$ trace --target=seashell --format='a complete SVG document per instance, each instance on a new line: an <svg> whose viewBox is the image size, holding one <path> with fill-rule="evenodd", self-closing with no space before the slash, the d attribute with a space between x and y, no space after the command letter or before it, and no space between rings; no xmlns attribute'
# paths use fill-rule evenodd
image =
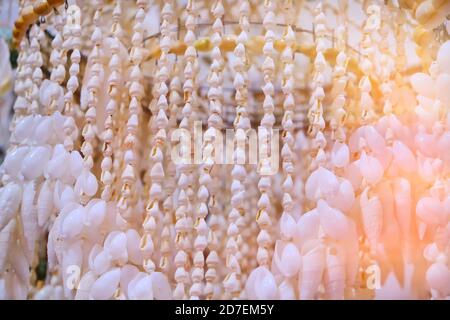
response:
<svg viewBox="0 0 450 320"><path fill-rule="evenodd" d="M351 218L348 221L349 226L348 229L348 233L346 238L344 242L345 250L346 274L345 279L346 277L347 286L353 286L356 280L356 277L358 273L359 267L359 243L358 245L359 236L357 230L356 224Z"/></svg>
<svg viewBox="0 0 450 320"><path fill-rule="evenodd" d="M58 208L61 209L62 205L65 204L75 203L76 202L76 198L72 187L68 186L65 186L59 198L59 203Z"/></svg>
<svg viewBox="0 0 450 320"><path fill-rule="evenodd" d="M115 268L110 270L99 277L93 284L90 291L90 298L96 300L106 300L111 298L119 285L121 272L120 273L121 268Z"/></svg>
<svg viewBox="0 0 450 320"><path fill-rule="evenodd" d="M435 92L434 82L432 78L428 74L422 73L415 73L410 77L410 81L414 91L421 95L431 98L434 98Z"/></svg>
<svg viewBox="0 0 450 320"><path fill-rule="evenodd" d="M138 265L142 264L142 253L139 248L140 242L140 236L139 234L136 230L132 229L128 229L126 233L127 243L127 247L128 257L129 261L133 263Z"/></svg>
<svg viewBox="0 0 450 320"><path fill-rule="evenodd" d="M14 136L16 140L23 143L32 138L33 137L33 133L36 125L35 116L31 115L29 115L20 120L16 125L14 129Z"/></svg>
<svg viewBox="0 0 450 320"><path fill-rule="evenodd" d="M53 134L52 127L52 119L49 117L42 117L41 121L37 124L33 137L36 142L38 145L42 145L47 144L50 140Z"/></svg>
<svg viewBox="0 0 450 320"><path fill-rule="evenodd" d="M381 179L383 175L383 168L381 164L378 159L367 154L363 151L359 160L358 164L361 174L369 184L374 184L378 183Z"/></svg>
<svg viewBox="0 0 450 320"><path fill-rule="evenodd" d="M36 208L34 204L34 200L36 192L34 182L28 182L24 187L24 191L22 196L21 215L21 220L23 225L23 229L24 235L26 241L27 251L33 255L35 247L35 242L38 237L38 229L37 212ZM31 262L32 257L28 256L28 258Z"/></svg>
<svg viewBox="0 0 450 320"><path fill-rule="evenodd" d="M75 193L75 194L80 195L85 194L90 197L94 196L97 191L98 185L97 179L94 174L87 170L84 170L78 177L76 181L74 189Z"/></svg>
<svg viewBox="0 0 450 320"><path fill-rule="evenodd" d="M16 226L16 221L17 220L13 219L9 221L9 223L2 229L0 229L0 273L3 273L6 261L9 256L9 253L11 249L14 239L14 234Z"/></svg>
<svg viewBox="0 0 450 320"><path fill-rule="evenodd" d="M346 216L338 210L332 208L323 200L319 200L317 206L317 210L319 214L320 218L320 222L326 234L332 238L336 240L341 240L346 237L348 229L348 225Z"/></svg>
<svg viewBox="0 0 450 320"><path fill-rule="evenodd" d="M335 142L332 149L331 154L331 162L335 167L342 168L347 166L349 162L349 149L347 145L345 143Z"/></svg>
<svg viewBox="0 0 450 320"><path fill-rule="evenodd" d="M18 184L14 183L10 183L0 189L0 208L2 208L2 211L0 215L0 230L2 230L10 221L16 213L19 208L22 197L22 188Z"/></svg>
<svg viewBox="0 0 450 320"><path fill-rule="evenodd" d="M338 245L334 245L326 249L326 266L324 274L325 281L326 295L328 299L337 300L344 300L345 278L346 274L345 261L345 253L344 248Z"/></svg>
<svg viewBox="0 0 450 320"><path fill-rule="evenodd" d="M153 272L150 274L150 278L152 283L153 295L155 300L172 300L172 291L169 282L167 278L163 273L159 272Z"/></svg>
<svg viewBox="0 0 450 320"><path fill-rule="evenodd" d="M69 153L65 149L63 145L59 144L54 147L53 157L48 161L46 170L51 178L56 179L60 179L67 174L67 164L69 161Z"/></svg>
<svg viewBox="0 0 450 320"><path fill-rule="evenodd" d="M245 285L245 289L247 296L250 300L271 300L275 299L278 295L278 290L276 282L274 277L270 271L264 266L260 266L253 270L250 274Z"/></svg>
<svg viewBox="0 0 450 320"><path fill-rule="evenodd" d="M436 260L440 253L438 248L436 244L434 243L430 243L432 244L429 244L425 247L423 255L425 259L429 262L436 262Z"/></svg>
<svg viewBox="0 0 450 320"><path fill-rule="evenodd" d="M378 197L374 196L369 199L368 194L368 186L361 195L360 199L360 203L364 230L366 234L370 244L372 252L375 253L377 249L379 239L381 232L382 227L383 209L380 201Z"/></svg>
<svg viewBox="0 0 450 320"><path fill-rule="evenodd" d="M92 271L88 271L87 273L83 275L77 287L77 291L75 296L75 300L88 300L89 298L89 293L91 290L92 286L97 279L97 277Z"/></svg>
<svg viewBox="0 0 450 320"><path fill-rule="evenodd" d="M104 244L104 248L108 255L111 261L118 261L118 263L124 263L128 261L127 244L127 237L125 233L117 231L112 231L106 238Z"/></svg>
<svg viewBox="0 0 450 320"><path fill-rule="evenodd" d="M76 178L80 176L83 169L83 160L79 152L77 151L72 151L70 154L70 163L69 161L70 168L70 172L73 177Z"/></svg>
<svg viewBox="0 0 450 320"><path fill-rule="evenodd" d="M410 184L408 180L404 178L397 178L394 184L395 213L401 231L403 235L406 239L410 239L411 227L411 188Z"/></svg>
<svg viewBox="0 0 450 320"><path fill-rule="evenodd" d="M338 192L334 195L326 199L327 203L331 206L343 212L348 212L352 208L354 201L355 197L354 190L352 184L348 180L344 179L340 179L340 183Z"/></svg>
<svg viewBox="0 0 450 320"><path fill-rule="evenodd" d="M72 289L74 284L73 272L80 269L83 261L83 252L82 248L81 241L76 241L66 247L62 256L62 260L60 265L63 271L62 273L64 288L64 294L67 299L72 293Z"/></svg>
<svg viewBox="0 0 450 320"><path fill-rule="evenodd" d="M92 247L92 248L89 254L88 261L89 267L96 275L100 275L104 273L110 268L111 262L107 253L103 249L100 245L96 244Z"/></svg>
<svg viewBox="0 0 450 320"><path fill-rule="evenodd" d="M29 180L33 180L42 175L47 164L50 158L50 150L46 147L38 146L33 148L24 159L22 163L21 171L24 177Z"/></svg>
<svg viewBox="0 0 450 320"><path fill-rule="evenodd" d="M280 229L281 237L285 239L290 239L295 235L297 227L296 225L296 221L294 219L291 215L287 213L283 213L280 219Z"/></svg>
<svg viewBox="0 0 450 320"><path fill-rule="evenodd" d="M68 213L62 223L62 236L67 239L71 239L81 234L84 224L85 217L87 213L86 209L82 206L78 204L77 208Z"/></svg>
<svg viewBox="0 0 450 320"><path fill-rule="evenodd" d="M442 204L438 199L430 197L423 197L417 202L416 209L416 215L424 222L431 225L436 225L446 223L447 219L445 212L443 209Z"/></svg>
<svg viewBox="0 0 450 320"><path fill-rule="evenodd" d="M134 279L129 282L128 289L128 296L130 300L153 300L153 292L152 281L149 275L145 274L147 273L139 272Z"/></svg>
<svg viewBox="0 0 450 320"><path fill-rule="evenodd" d="M281 300L295 300L296 298L295 290L294 285L293 285L291 280L289 279L284 279L282 283L278 286L279 298Z"/></svg>
<svg viewBox="0 0 450 320"><path fill-rule="evenodd" d="M360 160L357 160L353 162L346 168L345 177L352 185L353 186L353 190L357 190L360 188L362 181L362 175L360 170L359 165Z"/></svg>
<svg viewBox="0 0 450 320"><path fill-rule="evenodd" d="M10 252L9 262L10 262L12 268L14 273L15 273L20 281L24 283L28 283L30 275L30 267L26 257L23 251L19 248L19 243L15 243L12 248Z"/></svg>
<svg viewBox="0 0 450 320"><path fill-rule="evenodd" d="M55 100L57 110L61 111L64 103L63 99L64 95L64 91L62 87L55 82L50 80L44 79L40 86L39 93L39 101L42 106L46 107L50 106L53 100Z"/></svg>
<svg viewBox="0 0 450 320"><path fill-rule="evenodd" d="M320 217L319 213L317 209L314 209L308 212L307 212L300 217L297 222L297 231L294 237L294 242L297 244L298 248L302 248L305 243L309 240L317 238L319 230L320 224Z"/></svg>
<svg viewBox="0 0 450 320"><path fill-rule="evenodd" d="M450 103L450 94L448 90L450 86L450 73L441 73L437 78L435 82L436 90L436 98L440 100L443 104L448 106Z"/></svg>
<svg viewBox="0 0 450 320"><path fill-rule="evenodd" d="M448 151L450 147L450 132L446 131L439 139L438 144L438 150L440 150L440 159L444 161L450 161L450 156Z"/></svg>
<svg viewBox="0 0 450 320"><path fill-rule="evenodd" d="M86 220L84 221L85 225L90 226L96 227L101 225L102 224L106 214L106 202L102 200L94 201L96 200L91 200L89 204L87 205L88 209L89 207L87 215L85 216Z"/></svg>
<svg viewBox="0 0 450 320"><path fill-rule="evenodd" d="M321 244L314 241L312 242L310 241L311 244L315 244L312 249L308 250L302 250L302 259L301 282L299 279L299 284L300 300L309 300L314 299L320 284L322 280L322 276L325 268L326 259L325 261L325 247Z"/></svg>
<svg viewBox="0 0 450 320"><path fill-rule="evenodd" d="M401 142L396 140L393 144L394 163L405 172L412 172L416 170L416 160L414 155L408 147Z"/></svg>
<svg viewBox="0 0 450 320"><path fill-rule="evenodd" d="M438 63L440 72L448 74L450 74L450 42L448 39L446 42L441 45L438 51L436 59L437 63Z"/></svg>
<svg viewBox="0 0 450 320"><path fill-rule="evenodd" d="M305 185L305 194L308 199L317 201L318 199L322 199L335 194L339 187L339 183L337 177L330 171L322 167L320 167L312 173L308 178Z"/></svg>
<svg viewBox="0 0 450 320"><path fill-rule="evenodd" d="M273 257L276 267L281 273L285 277L292 277L296 275L301 267L301 257L296 246L292 243L289 242L284 245L283 241L278 240L275 245L275 248Z"/></svg>
<svg viewBox="0 0 450 320"><path fill-rule="evenodd" d="M26 157L30 150L30 147L25 146L21 146L7 153L3 163L2 165L5 170L6 173L13 177L18 177L24 158Z"/></svg>
<svg viewBox="0 0 450 320"><path fill-rule="evenodd" d="M120 287L121 293L122 291L125 296L128 296L128 286L130 282L134 279L139 272L139 269L135 266L130 264L126 264L121 268Z"/></svg>
<svg viewBox="0 0 450 320"><path fill-rule="evenodd" d="M426 279L428 284L431 289L437 291L439 295L439 298L443 298L447 296L450 292L450 271L446 265L442 263L434 263L427 269L426 274Z"/></svg>

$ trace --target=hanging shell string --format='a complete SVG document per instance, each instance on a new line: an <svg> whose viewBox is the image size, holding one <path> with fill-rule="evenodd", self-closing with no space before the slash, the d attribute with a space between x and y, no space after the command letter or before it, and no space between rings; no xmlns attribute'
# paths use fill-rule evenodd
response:
<svg viewBox="0 0 450 320"><path fill-rule="evenodd" d="M224 281L224 287L226 292L227 298L238 299L241 293L241 281L242 275L240 263L243 258L240 248L243 242L240 227L245 226L244 218L246 214L245 201L245 192L244 181L247 175L245 167L246 133L250 127L250 123L247 117L247 112L246 108L247 100L247 83L248 79L246 71L246 55L245 44L248 39L248 33L249 23L248 18L250 9L247 1L241 1L240 6L240 20L241 32L238 37L237 44L234 51L236 58L234 67L236 72L233 84L236 90L235 98L236 102L236 117L234 122L235 134L234 141L235 139L236 149L233 142L233 151L234 149L233 161L234 165L231 174L233 179L231 185L231 209L228 215L227 241L225 249L226 257L226 264L228 273Z"/></svg>
<svg viewBox="0 0 450 320"><path fill-rule="evenodd" d="M156 240L156 227L159 222L157 220L161 218L160 202L165 200L163 193L163 183L165 175L163 166L165 141L167 136L166 128L168 124L168 120L166 112L168 109L168 103L167 99L168 89L166 82L169 77L169 57L168 57L171 40L170 28L173 11L171 3L166 3L163 8L161 14L161 36L160 40L161 54L158 64L157 80L159 85L157 89L157 93L159 97L157 101L157 116L153 117L157 132L153 139L152 145L151 156L153 163L150 174L151 182L147 207L147 214L143 225L144 229L144 234L141 241L141 245L144 255L144 268L149 274L155 270L155 265L154 261L155 257L154 247Z"/></svg>
<svg viewBox="0 0 450 320"><path fill-rule="evenodd" d="M116 4L113 11L112 20L113 21L111 30L112 36L112 40L110 48L112 54L109 63L110 73L107 82L109 100L106 106L106 115L102 139L104 144L102 149L103 151L103 158L101 164L101 175L100 179L103 184L103 189L101 195L102 200L109 202L113 193L112 186L114 178L112 173L113 159L114 121L115 113L121 101L122 90L121 86L123 81L121 76L122 68L122 62L119 54L121 44L120 39L122 31L120 23L120 19L122 12L120 2L120 0L116 0Z"/></svg>
<svg viewBox="0 0 450 320"><path fill-rule="evenodd" d="M209 224L208 247L210 251L206 260L207 270L205 274L206 284L204 292L207 299L212 299L217 298L221 291L221 287L218 282L219 276L219 254L220 244L218 238L219 227L218 208L218 200L215 193L216 190L215 185L219 182L211 176L214 165L217 150L214 145L222 127L222 87L221 89L223 64L222 54L219 47L224 33L222 19L225 11L221 0L215 2L211 10L214 20L212 28L213 33L211 40L213 46L212 53L212 61L208 78L208 83L210 87L208 91L209 109L209 116L207 122L208 128L204 135L203 148L203 162L202 171L199 181L205 188L201 186L199 189L200 194L199 201L203 203L203 199L207 199L209 194L208 206L202 204L202 214L205 215L207 209L209 209Z"/></svg>

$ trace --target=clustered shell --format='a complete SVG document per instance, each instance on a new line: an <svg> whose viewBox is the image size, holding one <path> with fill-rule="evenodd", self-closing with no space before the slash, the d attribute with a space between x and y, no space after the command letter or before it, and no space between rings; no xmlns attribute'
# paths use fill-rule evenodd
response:
<svg viewBox="0 0 450 320"><path fill-rule="evenodd" d="M147 0L134 3L117 0L107 4L101 1L65 7L61 1L45 2L42 7L24 6L14 32L20 42L10 145L0 169L0 299L329 299L380 298L397 293L387 286L391 272L399 282L408 282L411 298L449 299L450 293L449 245L450 231L450 40L437 42L425 53L423 35L437 20L437 7L427 0L418 5L413 14L421 24L412 36L424 69L409 76L406 72L404 40L410 37L406 28L395 26L395 17L401 17L400 7L368 4L357 59L347 40L350 33L345 14L340 12L338 27L332 30L325 4L314 4L313 15L312 48L302 45L295 22L296 2L267 0L260 4L248 0L211 2L188 0L185 7L175 0L149 4ZM217 147L223 128L234 128L232 165L223 165ZM172 137L180 130L195 137L198 119L205 130L199 142L189 138L190 145L200 145L200 155ZM258 164L250 164L251 133L258 129ZM373 291L369 270L381 270L381 287ZM48 26L53 34L48 61L43 50ZM412 264L418 273L413 286L402 270ZM134 15L128 35L122 18L130 9ZM36 267L46 259L45 280L37 280ZM272 147L276 129L281 129L279 155ZM310 60L310 70L299 66L298 51ZM398 36L395 50L390 47L389 36ZM175 148L181 157L181 163L171 158ZM236 16L239 23L226 25L230 16ZM156 24L161 32L155 36L149 33ZM47 17L38 24L34 23L40 13ZM280 9L286 10L282 20L278 14ZM261 26L250 21L260 17ZM300 89L300 78L308 84Z"/></svg>

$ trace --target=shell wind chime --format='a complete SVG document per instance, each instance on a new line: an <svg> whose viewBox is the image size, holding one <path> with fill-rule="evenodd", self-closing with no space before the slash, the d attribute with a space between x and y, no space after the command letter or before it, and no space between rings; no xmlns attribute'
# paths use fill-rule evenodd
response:
<svg viewBox="0 0 450 320"><path fill-rule="evenodd" d="M132 1L22 0L12 34L18 54L9 145L0 168L0 299L193 299L448 299L450 295L450 46L449 1L262 1L242 0Z"/></svg>

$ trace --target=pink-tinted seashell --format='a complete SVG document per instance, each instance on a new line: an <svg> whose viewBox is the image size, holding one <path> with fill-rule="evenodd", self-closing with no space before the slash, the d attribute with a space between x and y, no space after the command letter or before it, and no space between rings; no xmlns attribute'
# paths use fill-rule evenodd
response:
<svg viewBox="0 0 450 320"><path fill-rule="evenodd" d="M21 219L23 227L24 236L26 241L27 252L31 254L26 257L31 261L34 254L35 242L38 237L38 229L37 212L36 208L34 204L34 200L36 192L34 182L29 182L25 185L22 198L21 211Z"/></svg>
<svg viewBox="0 0 450 320"><path fill-rule="evenodd" d="M438 51L437 56L437 64L438 62L440 72L443 73L450 74L450 42L448 39L446 42L442 44Z"/></svg>
<svg viewBox="0 0 450 320"><path fill-rule="evenodd" d="M343 143L335 142L332 149L331 154L331 162L335 167L342 168L347 166L349 162L349 149L347 145Z"/></svg>
<svg viewBox="0 0 450 320"><path fill-rule="evenodd" d="M448 131L446 131L439 139L438 145L438 149L440 152L440 158L445 161L450 161L450 152L447 151L450 150L450 132Z"/></svg>
<svg viewBox="0 0 450 320"><path fill-rule="evenodd" d="M433 263L428 269L426 273L426 278L427 282L431 289L435 290L439 293L441 298L446 297L450 292L450 272L448 268L445 264L441 263Z"/></svg>
<svg viewBox="0 0 450 320"><path fill-rule="evenodd" d="M446 74L447 73L443 73L438 76L436 80L435 87L436 85L436 98L438 98L443 104L448 106L450 103L450 93L448 89L449 87L450 89L450 73Z"/></svg>
<svg viewBox="0 0 450 320"><path fill-rule="evenodd" d="M120 279L121 271L120 273L120 268L115 268L100 276L94 283L91 288L90 297L95 300L106 300L111 298L118 287Z"/></svg>
<svg viewBox="0 0 450 320"><path fill-rule="evenodd" d="M252 271L249 276L247 280L245 288L247 296L250 300L272 300L277 298L278 294L278 290L276 282L274 277L272 273L264 266L260 266Z"/></svg>
<svg viewBox="0 0 450 320"><path fill-rule="evenodd" d="M399 168L406 172L412 172L416 170L416 160L414 155L411 151L406 145L399 141L394 141L393 145L393 149L394 161Z"/></svg>
<svg viewBox="0 0 450 320"><path fill-rule="evenodd" d="M305 186L305 191L307 198L311 200L315 200L322 199L335 194L339 187L339 182L336 176L330 171L322 167L320 167L312 173L307 180Z"/></svg>
<svg viewBox="0 0 450 320"><path fill-rule="evenodd" d="M420 94L430 98L433 98L435 94L435 90L434 83L433 79L427 74L423 73L416 73L411 76L410 81L414 91Z"/></svg>
<svg viewBox="0 0 450 320"><path fill-rule="evenodd" d="M416 209L416 214L420 219L428 224L435 225L440 224L445 222L447 218L445 213L443 209L442 203L438 199L430 197L423 197L417 202Z"/></svg>
<svg viewBox="0 0 450 320"><path fill-rule="evenodd" d="M276 268L280 271L283 276L287 277L291 277L297 274L301 267L301 257L299 252L297 248L294 244L289 242L285 244L281 241L277 241L275 247L274 255L273 257L275 265L276 263Z"/></svg>
<svg viewBox="0 0 450 320"><path fill-rule="evenodd" d="M88 213L86 216L85 224L89 226L91 226L95 227L101 225L105 217L106 213L106 202L102 200L91 200L90 205L88 203Z"/></svg>
<svg viewBox="0 0 450 320"><path fill-rule="evenodd" d="M93 284L97 280L97 276L91 271L90 271L83 275L77 287L77 291L75 296L75 300L88 300L89 298L89 293Z"/></svg>
<svg viewBox="0 0 450 320"><path fill-rule="evenodd" d="M343 212L348 212L352 207L355 199L354 190L352 184L348 180L342 179L340 184L338 193L335 195L326 199L327 203L331 206Z"/></svg>
<svg viewBox="0 0 450 320"><path fill-rule="evenodd" d="M1 210L0 219L0 230L4 228L10 221L16 213L19 208L22 197L22 188L18 184L14 183L10 183L0 189L0 206Z"/></svg>
<svg viewBox="0 0 450 320"><path fill-rule="evenodd" d="M300 300L309 300L314 299L320 284L322 280L322 276L325 268L325 247L319 243L309 250L305 250L305 252L302 252L303 257L302 262L301 280L299 281Z"/></svg>
<svg viewBox="0 0 450 320"><path fill-rule="evenodd" d="M411 229L412 209L411 186L408 180L404 178L396 178L394 185L395 213L401 231L403 235L406 239L410 238Z"/></svg>
<svg viewBox="0 0 450 320"><path fill-rule="evenodd" d="M363 151L360 158L358 163L361 174L366 180L370 184L375 184L380 181L383 175L383 168L380 162L375 158L367 154Z"/></svg>
<svg viewBox="0 0 450 320"><path fill-rule="evenodd" d="M426 246L423 253L424 258L429 262L435 262L440 253L438 248L436 244L435 243L431 243Z"/></svg>
<svg viewBox="0 0 450 320"><path fill-rule="evenodd" d="M340 300L344 299L345 279L346 274L345 263L345 252L344 248L338 245L336 245L326 250L326 266L324 276L325 280L326 294L328 299L336 300Z"/></svg>
<svg viewBox="0 0 450 320"><path fill-rule="evenodd" d="M90 172L86 170L81 173L81 174L77 179L76 181L74 190L77 195L85 194L89 196L94 196L97 191L98 185L97 178Z"/></svg>
<svg viewBox="0 0 450 320"><path fill-rule="evenodd" d="M9 258L9 253L12 248L12 246L14 239L13 234L15 231L16 225L16 221L17 220L13 219L9 221L9 222L4 228L0 230L0 273L4 273L4 269L8 256Z"/></svg>
<svg viewBox="0 0 450 320"><path fill-rule="evenodd" d="M383 209L380 201L377 196L373 196L372 198L368 199L368 189L367 187L361 195L360 200L362 216L363 223L365 232L370 243L371 248L372 252L376 252L381 231L382 227Z"/></svg>
<svg viewBox="0 0 450 320"><path fill-rule="evenodd" d="M416 134L415 139L415 145L420 152L424 155L428 157L433 157L436 155L435 144L436 146L435 138L432 134L428 134L424 132L420 132Z"/></svg>
<svg viewBox="0 0 450 320"><path fill-rule="evenodd" d="M300 217L297 222L297 231L294 238L294 242L297 244L298 248L302 248L303 246L308 240L313 239L318 237L318 235L320 224L320 216L317 209L310 210L312 211L307 212Z"/></svg>
<svg viewBox="0 0 450 320"><path fill-rule="evenodd" d="M317 209L320 217L320 221L323 228L326 234L332 238L336 240L341 240L345 238L347 233L348 227L347 219L345 215L340 211L330 207L325 201L319 200L317 205Z"/></svg>
<svg viewBox="0 0 450 320"><path fill-rule="evenodd" d="M362 177L359 165L360 160L357 160L353 162L346 168L345 177L352 185L353 186L353 190L357 190L360 188L362 181Z"/></svg>
<svg viewBox="0 0 450 320"><path fill-rule="evenodd" d="M280 219L280 231L282 238L289 239L290 239L295 235L296 229L296 222L293 217L289 214L287 213L283 213Z"/></svg>

